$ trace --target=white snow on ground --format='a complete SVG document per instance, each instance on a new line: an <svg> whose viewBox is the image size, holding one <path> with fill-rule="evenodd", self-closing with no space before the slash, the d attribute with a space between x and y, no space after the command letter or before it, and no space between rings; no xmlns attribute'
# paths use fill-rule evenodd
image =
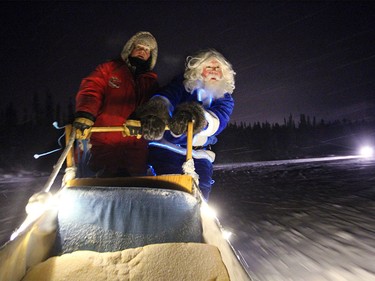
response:
<svg viewBox="0 0 375 281"><path fill-rule="evenodd" d="M9 240L10 236L15 229L19 227L26 217L25 207L30 197L35 193L41 191L48 178L48 174L35 171L20 170L15 172L4 171L0 169L0 246ZM59 176L60 182L56 181L55 187L57 188L61 183L61 176Z"/></svg>
<svg viewBox="0 0 375 281"><path fill-rule="evenodd" d="M231 240L246 261L247 269L255 280L272 280L334 281L359 280L368 281L375 280L375 160L353 158L343 159L321 159L317 161L281 161L248 164L235 167L228 165L217 166L215 188L210 199L210 204L214 206L218 211L222 224L234 233Z"/></svg>
<svg viewBox="0 0 375 281"><path fill-rule="evenodd" d="M255 281L321 281L357 281L375 281L375 159L364 159L353 157L340 158L333 158L264 162L215 166L215 183L209 203L216 209L222 225L233 233L231 240L239 253L243 256L247 270ZM29 197L34 193L41 190L48 176L22 171L15 173L6 173L0 170L0 241L4 242L24 218L24 207Z"/></svg>

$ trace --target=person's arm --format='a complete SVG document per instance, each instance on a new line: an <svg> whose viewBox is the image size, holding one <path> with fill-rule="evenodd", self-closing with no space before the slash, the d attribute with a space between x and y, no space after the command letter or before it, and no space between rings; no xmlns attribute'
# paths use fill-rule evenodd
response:
<svg viewBox="0 0 375 281"><path fill-rule="evenodd" d="M225 94L224 97L213 101L210 108L205 110L205 116L207 123L207 127L200 133L207 136L216 135L220 134L224 129L227 125L230 119L230 117L233 111L234 105L234 100L230 94Z"/></svg>
<svg viewBox="0 0 375 281"><path fill-rule="evenodd" d="M91 115L94 122L97 116L100 109L103 101L105 88L108 83L107 79L108 68L105 64L101 64L88 76L82 80L79 90L76 96L76 117L84 117L86 118Z"/></svg>
<svg viewBox="0 0 375 281"><path fill-rule="evenodd" d="M106 71L106 67L102 64L97 67L89 76L83 79L81 83L80 88L76 96L76 107L75 118L73 123L73 127L81 131L82 134L85 135L86 130L93 126L97 116L102 104L104 93L105 88L107 83Z"/></svg>

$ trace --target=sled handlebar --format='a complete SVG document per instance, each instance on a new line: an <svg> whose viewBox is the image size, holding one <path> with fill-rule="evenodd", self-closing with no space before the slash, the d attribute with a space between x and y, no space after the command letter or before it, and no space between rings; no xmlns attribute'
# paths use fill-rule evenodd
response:
<svg viewBox="0 0 375 281"><path fill-rule="evenodd" d="M92 127L90 130L91 133L102 132L121 132L126 136L137 136L135 137L140 138L142 137L141 126L141 122L138 120L128 120L122 125L124 126L101 127ZM165 130L169 130L169 128L166 124Z"/></svg>
<svg viewBox="0 0 375 281"><path fill-rule="evenodd" d="M76 139L84 139L88 138L91 133L115 132L122 132L124 136L135 136L138 138L142 138L141 126L141 122L138 120L128 120L121 126L96 127L92 127L89 129L87 129L87 133L83 133L76 129ZM188 123L187 132L187 144L186 159L188 160L192 158L192 150L193 128L193 123L192 121ZM169 130L168 124L166 125L165 130Z"/></svg>

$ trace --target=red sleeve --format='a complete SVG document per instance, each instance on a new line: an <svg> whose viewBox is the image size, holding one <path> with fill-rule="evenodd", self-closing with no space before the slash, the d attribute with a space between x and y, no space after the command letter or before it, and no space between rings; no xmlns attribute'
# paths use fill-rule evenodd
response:
<svg viewBox="0 0 375 281"><path fill-rule="evenodd" d="M108 80L108 76L110 72L110 63L105 63L96 67L96 69L88 76L82 80L79 90L76 96L76 112L80 111L87 112L91 114L95 117L97 117L99 109L100 109L102 104L105 90Z"/></svg>

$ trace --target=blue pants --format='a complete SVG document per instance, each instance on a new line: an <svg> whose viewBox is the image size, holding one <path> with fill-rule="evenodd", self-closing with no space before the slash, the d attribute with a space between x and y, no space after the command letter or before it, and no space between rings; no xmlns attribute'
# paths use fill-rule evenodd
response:
<svg viewBox="0 0 375 281"><path fill-rule="evenodd" d="M156 175L167 174L183 174L182 165L186 160L186 156L173 152L167 149L155 147L150 146L149 151L149 159L148 163L152 166L156 174ZM199 187L205 199L208 200L209 194L211 190L213 182L212 178L213 172L213 165L209 160L205 159L194 159L195 168L195 172L199 175Z"/></svg>

